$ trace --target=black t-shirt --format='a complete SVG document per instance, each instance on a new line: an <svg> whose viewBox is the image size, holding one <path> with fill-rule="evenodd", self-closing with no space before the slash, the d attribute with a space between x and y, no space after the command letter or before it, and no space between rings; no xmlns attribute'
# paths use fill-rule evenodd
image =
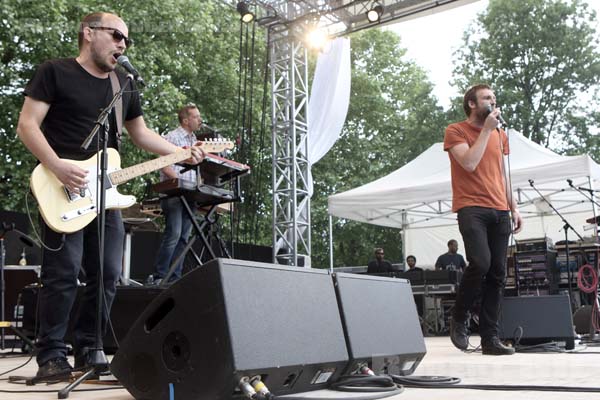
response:
<svg viewBox="0 0 600 400"><path fill-rule="evenodd" d="M458 270L463 271L466 266L465 260L461 254L457 254L446 253L440 256L439 256L435 264L436 269L443 270L449 269L452 270Z"/></svg>
<svg viewBox="0 0 600 400"><path fill-rule="evenodd" d="M73 57L46 61L40 65L24 90L24 94L34 99L48 103L50 107L46 116L42 123L41 129L49 143L59 157L72 159L83 160L88 158L97 152L94 140L86 152L79 147L92 130L101 110L109 104L113 96L111 83L109 78L102 79L90 75ZM123 96L123 121L132 120L142 115L139 94L133 85L127 82L126 75L118 71L117 75L122 86L128 84ZM116 120L113 112L109 118L109 138L108 147L117 148L116 129Z"/></svg>
<svg viewBox="0 0 600 400"><path fill-rule="evenodd" d="M392 272L393 269L391 264L387 261L378 262L378 260L373 260L368 263L368 266L367 273L381 273Z"/></svg>

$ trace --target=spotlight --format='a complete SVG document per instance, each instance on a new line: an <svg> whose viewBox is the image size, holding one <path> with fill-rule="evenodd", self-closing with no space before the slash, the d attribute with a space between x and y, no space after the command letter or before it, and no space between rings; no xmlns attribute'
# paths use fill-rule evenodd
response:
<svg viewBox="0 0 600 400"><path fill-rule="evenodd" d="M306 36L306 40L308 47L313 49L320 50L324 48L329 39L328 35L321 29L317 27L309 30Z"/></svg>
<svg viewBox="0 0 600 400"><path fill-rule="evenodd" d="M366 13L367 18L369 22L373 23L375 22L379 22L381 17L383 13L383 7L381 4L377 4Z"/></svg>
<svg viewBox="0 0 600 400"><path fill-rule="evenodd" d="M248 4L244 1L239 1L236 8L241 17L242 22L247 23L249 23L253 21L255 17L253 13L251 12L250 12Z"/></svg>

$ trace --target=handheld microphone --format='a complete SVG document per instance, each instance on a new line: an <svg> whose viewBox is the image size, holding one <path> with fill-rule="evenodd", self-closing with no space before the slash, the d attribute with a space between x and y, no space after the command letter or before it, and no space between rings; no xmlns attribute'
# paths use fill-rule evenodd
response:
<svg viewBox="0 0 600 400"><path fill-rule="evenodd" d="M122 67L129 73L133 76L134 80L143 86L145 86L145 83L141 77L139 73L133 66L130 61L128 57L124 55L120 55L116 60L118 64Z"/></svg>
<svg viewBox="0 0 600 400"><path fill-rule="evenodd" d="M507 124L504 119L503 119L501 115L499 115L496 117L498 121L499 121L502 126L507 126ZM493 109L490 103L489 105L488 103L487 108L487 109L490 114L493 110Z"/></svg>
<svg viewBox="0 0 600 400"><path fill-rule="evenodd" d="M219 131L218 129L211 126L207 124L203 123L202 122L201 128L209 131L213 133L218 133Z"/></svg>

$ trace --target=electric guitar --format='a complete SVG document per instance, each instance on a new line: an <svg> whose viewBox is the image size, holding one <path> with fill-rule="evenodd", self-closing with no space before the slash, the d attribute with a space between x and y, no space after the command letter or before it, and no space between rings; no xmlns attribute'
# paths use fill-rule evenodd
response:
<svg viewBox="0 0 600 400"><path fill-rule="evenodd" d="M49 169L40 163L33 171L30 180L31 189L37 201L40 212L45 222L50 228L59 233L71 233L81 229L88 225L99 213L99 192L100 188L98 164L99 153L84 161L66 160L88 171L88 176L90 181L85 189L75 192L68 190ZM105 184L106 192L106 209L125 209L137 202L134 196L121 194L117 191L116 186L142 175L182 161L191 157L191 149L182 149L173 153L123 169L120 168L121 159L119 153L111 148L107 150L107 180ZM201 141L200 146L205 153L215 153L235 147L233 142L223 140Z"/></svg>

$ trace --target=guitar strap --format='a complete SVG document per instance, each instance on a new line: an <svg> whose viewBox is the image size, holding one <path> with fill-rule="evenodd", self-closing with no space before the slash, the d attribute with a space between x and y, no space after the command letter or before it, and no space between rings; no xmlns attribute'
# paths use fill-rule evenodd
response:
<svg viewBox="0 0 600 400"><path fill-rule="evenodd" d="M117 150L120 151L122 138L123 116L123 102L121 96L115 105L115 110L117 129ZM113 96L117 94L120 91L121 87L119 80L115 71L110 71L109 75L112 88Z"/></svg>

